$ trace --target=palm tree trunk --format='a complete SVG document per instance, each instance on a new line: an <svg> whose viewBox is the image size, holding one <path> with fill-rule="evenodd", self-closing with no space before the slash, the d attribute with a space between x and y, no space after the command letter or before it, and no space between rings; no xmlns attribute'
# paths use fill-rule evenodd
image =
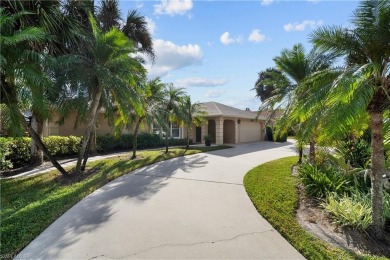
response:
<svg viewBox="0 0 390 260"><path fill-rule="evenodd" d="M90 135L88 143L86 149L84 153L83 162L82 161L81 171L84 171L86 166L87 161L92 150L92 154L96 154L96 121L98 116L98 112L97 112L94 119L95 121L94 126L93 124L93 129L90 133ZM102 105L100 102L97 110L98 111L101 109Z"/></svg>
<svg viewBox="0 0 390 260"><path fill-rule="evenodd" d="M43 152L49 159L55 168L64 176L69 176L68 172L66 171L50 153L47 148L43 143L40 137L34 130L26 121L23 114L18 109L18 115L25 129L27 130L34 142Z"/></svg>
<svg viewBox="0 0 390 260"><path fill-rule="evenodd" d="M43 152L38 146L34 140L35 139L31 139L31 148L30 146L31 152L31 161L33 165L40 165L43 163L44 159ZM43 120L41 119L33 112L32 114L31 121L31 126L34 131L38 134L41 140L42 140L43 136Z"/></svg>
<svg viewBox="0 0 390 260"><path fill-rule="evenodd" d="M383 217L382 219L383 211L383 176L385 173L384 143L383 140L383 112L370 112L370 127L372 132L371 141L372 154L371 157L372 167L371 176L371 190L372 212L372 226L374 233L374 235L380 238L383 236Z"/></svg>
<svg viewBox="0 0 390 260"><path fill-rule="evenodd" d="M310 152L309 150L310 158L310 164L314 165L315 163L316 155L316 151L315 142L314 138L310 138Z"/></svg>
<svg viewBox="0 0 390 260"><path fill-rule="evenodd" d="M190 144L189 137L189 132L190 128L188 126L186 135L187 141L186 150L190 149L189 148L189 142Z"/></svg>
<svg viewBox="0 0 390 260"><path fill-rule="evenodd" d="M140 125L142 121L142 117L138 118L134 131L133 136L133 153L131 159L135 159L136 158L137 144L137 138Z"/></svg>
<svg viewBox="0 0 390 260"><path fill-rule="evenodd" d="M301 147L299 147L298 150L299 155L298 164L302 164L303 152L303 148Z"/></svg>
<svg viewBox="0 0 390 260"><path fill-rule="evenodd" d="M168 154L169 150L168 152L169 141L168 136L168 131L166 131L165 141L165 145L166 151L165 149L165 154Z"/></svg>
<svg viewBox="0 0 390 260"><path fill-rule="evenodd" d="M88 112L87 122L87 126L83 137L83 141L79 151L78 160L76 166L75 172L76 174L80 173L82 161L84 157L88 144L90 137L90 133L91 133L96 122L97 114L101 96L102 96L103 89L100 85L96 93L93 97L93 99L90 108Z"/></svg>

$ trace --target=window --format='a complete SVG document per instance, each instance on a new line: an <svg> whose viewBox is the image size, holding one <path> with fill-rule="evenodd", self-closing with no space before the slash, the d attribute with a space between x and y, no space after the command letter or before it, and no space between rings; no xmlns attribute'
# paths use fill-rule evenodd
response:
<svg viewBox="0 0 390 260"><path fill-rule="evenodd" d="M176 123L172 123L171 126L171 137L174 138L180 138L180 129L179 124L175 122Z"/></svg>

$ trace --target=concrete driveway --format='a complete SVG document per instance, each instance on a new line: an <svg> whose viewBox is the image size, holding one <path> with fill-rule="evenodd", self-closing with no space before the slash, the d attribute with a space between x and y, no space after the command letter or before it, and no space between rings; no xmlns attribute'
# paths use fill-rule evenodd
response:
<svg viewBox="0 0 390 260"><path fill-rule="evenodd" d="M241 259L245 258L258 259L304 259L267 221L259 215L247 195L243 186L243 178L246 172L259 164L275 159L296 154L294 144L290 143L281 144L266 142L239 144L235 148L177 158L152 165L127 174L106 185L81 201L63 215L22 251L19 255L35 259L81 259L176 258L206 258L221 259L230 258Z"/></svg>

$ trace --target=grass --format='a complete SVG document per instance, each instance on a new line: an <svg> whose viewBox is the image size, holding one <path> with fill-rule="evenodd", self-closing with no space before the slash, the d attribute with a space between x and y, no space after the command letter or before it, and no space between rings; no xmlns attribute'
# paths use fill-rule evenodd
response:
<svg viewBox="0 0 390 260"><path fill-rule="evenodd" d="M92 162L87 164L86 174L77 179L65 179L56 171L49 172L35 177L31 177L14 179L5 179L1 180L1 211L0 215L1 223L1 233L0 258L12 258L26 246L54 221L79 201L94 191L111 181L123 175L141 167L165 160L181 156L222 149L230 147L226 146L213 146L211 147L193 147L188 150L180 148L171 148L169 154L163 154L164 149L154 150L148 150L137 152L140 159L134 160L129 160L129 155Z"/></svg>
<svg viewBox="0 0 390 260"><path fill-rule="evenodd" d="M247 173L244 179L244 185L249 196L255 206L261 215L277 230L303 255L308 259L387 259L385 258L377 258L369 256L359 256L352 252L344 250L340 248L334 247L310 234L302 228L296 219L295 215L295 211L298 205L298 195L296 187L297 179L291 175L291 168L297 161L297 157L289 157L269 162L256 167Z"/></svg>

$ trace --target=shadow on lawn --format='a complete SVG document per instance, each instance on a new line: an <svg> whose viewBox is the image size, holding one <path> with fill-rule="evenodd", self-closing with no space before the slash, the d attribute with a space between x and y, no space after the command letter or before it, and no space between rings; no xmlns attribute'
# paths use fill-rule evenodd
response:
<svg viewBox="0 0 390 260"><path fill-rule="evenodd" d="M154 159L147 157L137 160L130 161L128 159L115 162L108 166L105 162L97 163L91 170L94 168L104 169L101 173L92 175L88 178L87 182L82 189L94 189L96 185L102 181L102 178L108 182L113 179L115 180L100 188L79 202L58 219L24 250L21 254L30 254L34 252L33 258L55 259L61 256L61 252L66 252L68 247L82 239L82 234L92 232L96 229L100 228L103 224L109 221L112 216L118 213L113 204L125 202L125 205L131 206L134 203L143 203L148 200L167 185L167 178L172 177L178 171L188 172L195 168L204 167L207 163L206 156L201 154L185 157L178 157L168 161L161 162L154 164L153 163L162 159L168 155L163 154ZM69 196L79 196L80 191L76 188ZM129 173L116 179L119 173L128 169ZM131 172L130 171L138 167L143 164L153 164ZM131 214L137 214L136 211Z"/></svg>

